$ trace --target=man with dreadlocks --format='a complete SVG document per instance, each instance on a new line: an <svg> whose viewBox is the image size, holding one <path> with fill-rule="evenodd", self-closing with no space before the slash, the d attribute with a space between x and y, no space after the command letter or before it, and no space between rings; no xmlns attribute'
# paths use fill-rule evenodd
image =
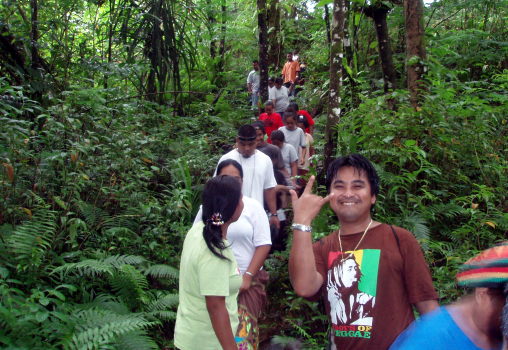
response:
<svg viewBox="0 0 508 350"><path fill-rule="evenodd" d="M503 338L503 332L506 339L506 322L508 317L507 312L506 300L508 289L508 240L498 245L484 251L464 264L457 275L458 286L470 288L471 292L456 303L442 307L416 321L403 333L399 337L390 349L395 350L401 349L408 350L426 349L441 350L458 349L462 350L493 349L501 349ZM503 329L501 319L504 304L504 317L505 324Z"/></svg>

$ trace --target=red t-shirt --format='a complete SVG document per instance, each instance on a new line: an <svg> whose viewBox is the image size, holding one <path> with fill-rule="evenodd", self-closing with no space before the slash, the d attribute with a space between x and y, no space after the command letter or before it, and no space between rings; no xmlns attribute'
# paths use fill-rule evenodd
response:
<svg viewBox="0 0 508 350"><path fill-rule="evenodd" d="M297 115L302 115L306 118L309 125L309 127L305 128L305 132L308 133L310 133L310 126L313 126L315 123L313 119L309 113L305 110L298 110Z"/></svg>
<svg viewBox="0 0 508 350"><path fill-rule="evenodd" d="M271 143L271 137L270 139L271 133L275 130L277 130L284 125L281 118L280 114L274 112L269 115L267 113L263 113L259 116L259 120L263 121L265 129L265 131L268 137L267 140L268 143Z"/></svg>
<svg viewBox="0 0 508 350"><path fill-rule="evenodd" d="M319 294L324 299L326 310L332 326L333 339L338 349L351 350L387 350L396 338L414 319L412 305L418 302L437 299L438 296L434 289L430 273L419 244L411 233L399 227L394 227L396 236L388 224L382 224L368 231L359 247L353 251L362 237L363 232L341 236L343 251L341 253L337 233L330 234L313 245L317 271L323 276L324 282Z"/></svg>

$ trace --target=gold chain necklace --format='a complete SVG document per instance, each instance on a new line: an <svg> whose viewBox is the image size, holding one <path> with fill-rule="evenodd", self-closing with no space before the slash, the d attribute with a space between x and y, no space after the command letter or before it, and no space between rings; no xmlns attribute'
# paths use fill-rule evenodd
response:
<svg viewBox="0 0 508 350"><path fill-rule="evenodd" d="M363 233L358 243L354 249L350 252L348 256L343 259L341 259L341 263L342 262L350 258L352 255L357 249L361 243L366 234L370 227L373 222L373 220L371 219L367 227ZM344 253L341 242L341 233L339 228L338 234L339 244L341 253Z"/></svg>

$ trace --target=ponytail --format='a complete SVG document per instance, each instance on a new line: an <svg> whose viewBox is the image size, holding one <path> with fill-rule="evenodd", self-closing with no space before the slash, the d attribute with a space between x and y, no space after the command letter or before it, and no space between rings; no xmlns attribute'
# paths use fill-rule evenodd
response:
<svg viewBox="0 0 508 350"><path fill-rule="evenodd" d="M236 209L241 198L241 185L239 181L233 177L221 175L213 178L207 182L204 189L202 198L203 208L203 212L202 219L205 224L203 231L203 236L209 250L216 256L222 259L230 260L223 255L223 250L227 249L222 237L222 225L231 219Z"/></svg>

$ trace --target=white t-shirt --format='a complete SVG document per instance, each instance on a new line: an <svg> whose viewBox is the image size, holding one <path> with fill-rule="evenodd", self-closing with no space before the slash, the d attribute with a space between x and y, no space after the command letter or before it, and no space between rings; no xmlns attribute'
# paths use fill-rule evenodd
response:
<svg viewBox="0 0 508 350"><path fill-rule="evenodd" d="M271 89L269 89L269 99L273 101L275 100L275 110L277 113L284 112L287 108L289 104L289 101L288 90L285 86L281 86L280 90L275 87Z"/></svg>
<svg viewBox="0 0 508 350"><path fill-rule="evenodd" d="M302 147L306 147L306 140L304 131L300 128L298 127L294 129L296 130L289 130L286 126L282 126L278 130L282 131L285 137L285 142L292 145L295 149L295 150L299 150Z"/></svg>
<svg viewBox="0 0 508 350"><path fill-rule="evenodd" d="M304 164L299 168L303 169L308 170L310 165L310 149L314 142L313 139L312 135L308 134L310 133L305 133L307 147L303 149L303 156Z"/></svg>
<svg viewBox="0 0 508 350"><path fill-rule="evenodd" d="M294 147L290 144L285 142L282 147L281 150L284 166L290 176L294 176L298 174L291 174L291 163L292 163L298 160L298 156L296 151Z"/></svg>
<svg viewBox="0 0 508 350"><path fill-rule="evenodd" d="M227 236L227 240L231 245L239 269L242 274L246 271L253 257L256 247L264 245L272 245L268 218L264 209L257 201L246 196L243 196L244 208L239 219L228 227ZM198 222L202 220L202 209L201 207L193 223Z"/></svg>
<svg viewBox="0 0 508 350"><path fill-rule="evenodd" d="M258 71L254 70L252 70L248 75L247 79L247 83L250 84L252 84L252 89L253 93L257 93L259 91L260 81L260 76Z"/></svg>
<svg viewBox="0 0 508 350"><path fill-rule="evenodd" d="M221 157L218 163L227 159L232 159L237 161L242 166L243 174L243 182L242 191L243 195L256 200L263 206L264 204L264 190L275 187L277 183L274 176L272 160L265 154L257 149L250 158L244 158L236 148ZM215 176L217 171L216 169L214 176Z"/></svg>

